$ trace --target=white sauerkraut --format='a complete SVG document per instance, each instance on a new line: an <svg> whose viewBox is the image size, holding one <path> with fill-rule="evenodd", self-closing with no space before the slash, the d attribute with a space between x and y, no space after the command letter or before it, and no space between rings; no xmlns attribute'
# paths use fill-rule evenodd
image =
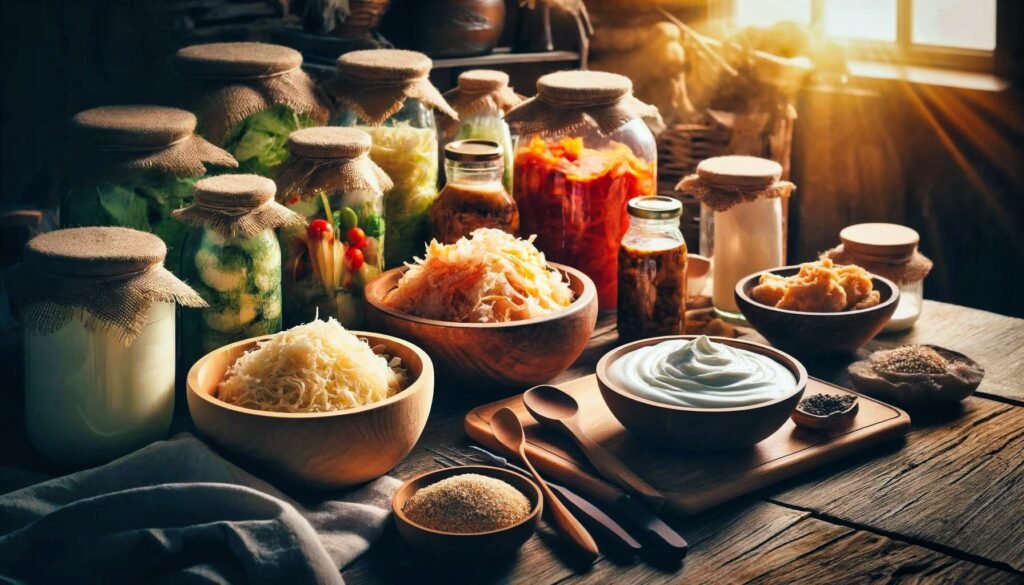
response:
<svg viewBox="0 0 1024 585"><path fill-rule="evenodd" d="M570 305L575 296L561 273L547 266L544 255L533 245L533 237L523 240L497 229L481 228L474 231L469 238L461 238L453 244L446 245L433 240L427 247L426 257L416 260L385 299L387 306L421 317L454 322L504 322L522 320L549 314Z"/></svg>
<svg viewBox="0 0 1024 585"><path fill-rule="evenodd" d="M356 407L384 400L398 392L404 384L405 374L400 368L400 360L378 355L367 343L346 330L337 320L331 318L326 321L316 320L279 333L242 356L231 366L217 390L216 398L237 406L259 410L294 413L327 412Z"/></svg>

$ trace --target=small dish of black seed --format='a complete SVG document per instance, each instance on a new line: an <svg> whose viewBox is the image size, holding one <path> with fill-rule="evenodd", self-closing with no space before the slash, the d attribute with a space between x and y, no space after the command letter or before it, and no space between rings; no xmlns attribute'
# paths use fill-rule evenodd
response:
<svg viewBox="0 0 1024 585"><path fill-rule="evenodd" d="M828 430L840 428L849 425L856 416L859 409L857 396L846 394L837 394L817 393L804 398L797 406L790 418L798 425L818 430Z"/></svg>

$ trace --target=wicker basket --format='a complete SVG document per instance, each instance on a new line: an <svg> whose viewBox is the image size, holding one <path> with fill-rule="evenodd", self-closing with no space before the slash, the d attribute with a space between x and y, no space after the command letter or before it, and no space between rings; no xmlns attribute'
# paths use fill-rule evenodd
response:
<svg viewBox="0 0 1024 585"><path fill-rule="evenodd" d="M350 13L344 22L339 26L338 31L342 36L352 37L365 36L373 29L377 27L390 6L390 0L349 0Z"/></svg>

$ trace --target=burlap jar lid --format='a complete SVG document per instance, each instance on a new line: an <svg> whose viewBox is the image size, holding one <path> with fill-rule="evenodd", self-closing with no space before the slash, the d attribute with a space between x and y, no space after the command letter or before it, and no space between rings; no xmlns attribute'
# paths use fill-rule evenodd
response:
<svg viewBox="0 0 1024 585"><path fill-rule="evenodd" d="M497 112L503 114L522 103L526 98L518 94L510 87L508 74L500 71L479 69L466 71L459 75L457 87L445 93L444 97L461 118L483 112ZM453 133L458 121L444 120L442 129L447 133Z"/></svg>
<svg viewBox="0 0 1024 585"><path fill-rule="evenodd" d="M433 86L428 77L433 64L430 58L419 52L395 49L369 49L346 53L337 58L337 75L324 84L325 89L344 106L371 125L379 125L400 110L406 99L416 99L450 117L457 119L457 115L437 89Z"/></svg>
<svg viewBox="0 0 1024 585"><path fill-rule="evenodd" d="M166 245L155 235L121 227L85 227L60 230L39 235L26 244L23 263L13 270L10 280L11 295L22 310L24 325L31 331L48 334L60 329L76 314L90 331L114 328L123 342L129 344L142 332L153 302L173 302L190 307L208 306L197 293L161 265L166 255Z"/></svg>
<svg viewBox="0 0 1024 585"><path fill-rule="evenodd" d="M879 223L864 223L846 227L840 233L842 244L825 252L823 256L828 257L838 264L856 264L871 272L890 279L900 285L922 281L927 276L933 265L932 261L918 251L919 234L911 228L897 224Z"/></svg>
<svg viewBox="0 0 1024 585"><path fill-rule="evenodd" d="M204 179L196 183L194 193L195 202L192 206L174 211L172 215L189 225L211 229L226 237L251 237L265 230L290 225L302 225L306 222L301 216L273 201L276 188L275 182L263 176L244 174L227 174Z"/></svg>
<svg viewBox="0 0 1024 585"><path fill-rule="evenodd" d="M303 62L301 53L288 47L256 42L222 42L188 46L179 50L176 55L177 67L183 73L192 77L205 78L248 78L278 75L300 68Z"/></svg>
<svg viewBox="0 0 1024 585"><path fill-rule="evenodd" d="M181 109L147 105L119 105L94 108L76 114L72 119L72 130L77 139L94 154L81 161L82 171L112 178L136 171L161 170L179 176L200 176L206 173L206 164L235 168L238 164L232 156L194 133L197 121L194 114Z"/></svg>
<svg viewBox="0 0 1024 585"><path fill-rule="evenodd" d="M657 123L661 119L656 107L644 103L632 95L632 82L626 76L598 71L561 71L542 76L537 82L537 96L527 100L507 113L505 118L517 133L550 135L570 133L588 125L593 125L604 135L611 134L627 123L638 118Z"/></svg>
<svg viewBox="0 0 1024 585"><path fill-rule="evenodd" d="M277 199L280 203L290 203L311 198L319 193L368 191L379 196L393 187L393 183L386 173L370 159L371 136L358 128L332 127L319 127L296 131L289 136L288 147L292 156L279 167L275 179L279 187Z"/></svg>
<svg viewBox="0 0 1024 585"><path fill-rule="evenodd" d="M773 198L790 196L796 187L792 182L780 180L782 169L780 164L771 160L757 157L736 155L708 158L697 165L696 173L686 176L676 185L675 190L690 194L715 211L725 211L740 203L752 201L760 197Z"/></svg>
<svg viewBox="0 0 1024 585"><path fill-rule="evenodd" d="M175 59L177 70L200 85L193 108L197 113L201 133L216 144L222 144L230 130L247 117L279 104L287 106L298 114L307 116L320 126L328 121L330 111L327 99L306 72L301 69L302 57L299 52L287 47L256 42L231 42L195 45L179 49Z"/></svg>

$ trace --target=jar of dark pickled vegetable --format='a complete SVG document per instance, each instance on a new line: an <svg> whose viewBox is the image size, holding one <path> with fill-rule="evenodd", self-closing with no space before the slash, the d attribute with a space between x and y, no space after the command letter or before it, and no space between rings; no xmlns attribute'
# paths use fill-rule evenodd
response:
<svg viewBox="0 0 1024 585"><path fill-rule="evenodd" d="M363 286L382 272L384 264L385 242L384 195L392 186L391 180L369 157L371 142L369 134L354 128L323 127L300 130L290 136L288 146L292 156L279 170L276 180L278 185L278 201L304 217L308 225L282 228L279 234L284 260L283 285L285 325L289 327L332 315L347 328L360 327L364 319L362 290Z"/></svg>
<svg viewBox="0 0 1024 585"><path fill-rule="evenodd" d="M567 71L545 75L537 81L538 95L510 111L505 118L520 137L514 157L514 195L520 215L520 231L525 235L537 234L535 243L549 260L570 265L585 272L597 285L600 309L615 309L617 301L617 261L620 242L629 224L626 208L628 201L634 197L656 195L656 147L653 135L643 118L658 118L657 109L632 97L632 84L627 77L603 72Z"/></svg>
<svg viewBox="0 0 1024 585"><path fill-rule="evenodd" d="M182 322L184 330L183 347L186 363L191 363L208 352L235 341L278 332L282 329L281 252L274 230L279 227L304 224L304 218L274 202L275 184L269 179L255 175L222 175L200 181L196 184L194 205L174 213L177 217L194 228L187 239L183 259L185 278L210 306L185 316Z"/></svg>
<svg viewBox="0 0 1024 585"><path fill-rule="evenodd" d="M464 140L449 143L445 149L447 183L430 212L431 235L443 243L450 244L462 237L467 237L477 228L494 228L515 235L519 226L519 216L515 202L504 186L502 179L504 166L503 148L497 143L485 140Z"/></svg>
<svg viewBox="0 0 1024 585"><path fill-rule="evenodd" d="M621 243L618 260L618 331L621 339L628 340L685 333L687 246L680 230L681 202L670 197L657 196L635 198L628 203L630 226Z"/></svg>
<svg viewBox="0 0 1024 585"><path fill-rule="evenodd" d="M428 237L428 212L437 197L438 141L434 110L456 120L456 115L428 78L433 62L423 53L393 49L375 49L349 52L338 58L337 75L323 86L344 111L332 121L336 125L356 127L368 133L373 141L369 157L393 180L394 186L385 196L386 241L385 267L399 266L421 252Z"/></svg>

